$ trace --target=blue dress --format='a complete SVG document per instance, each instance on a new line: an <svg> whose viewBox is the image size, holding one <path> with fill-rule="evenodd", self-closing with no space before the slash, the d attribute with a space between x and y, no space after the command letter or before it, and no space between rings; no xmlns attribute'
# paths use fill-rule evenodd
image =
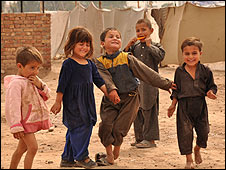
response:
<svg viewBox="0 0 226 170"><path fill-rule="evenodd" d="M59 77L57 92L63 93L63 124L69 129L73 129L85 125L89 126L91 125L95 125L97 120L94 93L94 89L93 82L99 89L104 83L104 81L97 70L96 65L92 61L87 59L88 64L83 65L70 58L68 58L63 62Z"/></svg>

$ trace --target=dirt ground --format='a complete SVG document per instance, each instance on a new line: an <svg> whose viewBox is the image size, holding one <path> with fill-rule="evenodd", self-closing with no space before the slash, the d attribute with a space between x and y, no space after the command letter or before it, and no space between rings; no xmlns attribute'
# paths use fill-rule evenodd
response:
<svg viewBox="0 0 226 170"><path fill-rule="evenodd" d="M95 169L179 169L184 168L185 162L185 156L180 155L177 142L176 129L176 113L170 118L167 117L167 109L169 106L171 101L169 97L171 95L167 92L160 89L160 111L159 116L160 136L160 140L156 142L157 148L140 149L130 146L130 143L134 142L133 126L132 126L121 147L121 151L119 159L115 161L115 164L107 167L98 167ZM208 64L213 71L215 82L218 87L217 100L206 99L208 105L209 115L210 130L207 148L201 150L203 161L203 163L199 165L195 165L195 169L225 169L225 62L217 62L219 63ZM66 169L59 166L65 142L66 129L62 122L62 113L60 112L57 116L51 114L51 119L55 127L54 131L50 132L42 130L36 133L39 149L33 163L33 169ZM13 138L5 119L4 96L3 84L1 84L1 164L1 169L8 169L9 167L11 157L17 145L17 140ZM55 92L62 60L52 60L52 69L48 72L41 73L40 76L47 84L51 90L51 97L47 103L50 109L55 99ZM101 91L95 87L95 93L98 121L94 128L89 147L90 156L93 160L96 152L104 152L105 150L101 143L97 133L100 120L99 113L99 109L102 96L103 95ZM163 76L173 80L174 72L177 66L178 65L169 65L168 67L160 68L160 74ZM23 169L23 164L24 156L23 156L19 165L18 168ZM195 139L193 144L195 146Z"/></svg>

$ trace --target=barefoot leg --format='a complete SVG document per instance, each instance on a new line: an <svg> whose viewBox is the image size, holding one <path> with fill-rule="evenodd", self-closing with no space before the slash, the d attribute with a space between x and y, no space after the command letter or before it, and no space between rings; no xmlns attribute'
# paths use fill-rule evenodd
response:
<svg viewBox="0 0 226 170"><path fill-rule="evenodd" d="M186 162L185 170L186 169L194 169L194 165L193 162Z"/></svg>
<svg viewBox="0 0 226 170"><path fill-rule="evenodd" d="M195 163L198 164L202 163L202 160L200 152L200 148L197 144L194 149Z"/></svg>
<svg viewBox="0 0 226 170"><path fill-rule="evenodd" d="M106 150L107 156L107 160L110 164L114 164L114 157L112 149L112 145L111 144L109 145L105 148Z"/></svg>
<svg viewBox="0 0 226 170"><path fill-rule="evenodd" d="M185 169L194 169L193 159L192 158L192 154L188 154L187 156L186 154L186 162Z"/></svg>
<svg viewBox="0 0 226 170"><path fill-rule="evenodd" d="M116 160L119 156L120 150L120 146L114 146L113 155L114 153L114 160Z"/></svg>

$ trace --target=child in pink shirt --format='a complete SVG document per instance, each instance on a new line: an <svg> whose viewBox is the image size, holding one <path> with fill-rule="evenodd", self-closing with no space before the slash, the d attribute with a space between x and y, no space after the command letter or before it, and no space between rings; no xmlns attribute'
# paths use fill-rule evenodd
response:
<svg viewBox="0 0 226 170"><path fill-rule="evenodd" d="M52 125L49 118L49 114L50 112L45 102L50 97L49 94L50 91L46 84L39 78L37 76L40 67L43 62L43 58L37 49L33 47L22 47L17 50L16 57L16 63L18 70L17 75L9 75L4 77L5 97L5 113L7 122L10 126L10 130L14 137L19 140L17 148L12 157L10 165L10 169L16 169L23 154L27 151L24 161L24 169L31 169L34 157L35 157L38 147L38 145L34 133L42 129L49 129Z"/></svg>

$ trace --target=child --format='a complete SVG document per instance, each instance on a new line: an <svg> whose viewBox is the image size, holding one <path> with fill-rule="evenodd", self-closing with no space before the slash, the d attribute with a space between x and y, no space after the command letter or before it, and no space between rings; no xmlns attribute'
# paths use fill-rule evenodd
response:
<svg viewBox="0 0 226 170"><path fill-rule="evenodd" d="M47 86L37 75L40 67L43 62L43 58L37 49L33 47L21 47L17 49L16 56L16 63L18 71L16 75L9 75L4 78L4 86L6 90L5 97L5 111L7 123L9 124L11 133L13 134L14 138L18 139L19 141L17 148L12 157L10 165L10 169L16 169L18 165L23 154L27 151L24 161L24 169L31 169L34 158L38 149L38 145L34 133L42 129L49 129L52 125L49 118L49 111L45 102L49 97L50 90Z"/></svg>
<svg viewBox="0 0 226 170"><path fill-rule="evenodd" d="M184 40L181 46L182 53L184 60L183 65L178 67L176 70L174 79L177 86L177 90L173 90L171 97L172 103L168 109L168 117L172 117L174 110L175 112L177 102L178 102L177 113L177 130L178 142L181 155L186 155L186 164L185 168L190 169L194 168L192 156L193 130L194 127L197 135L196 145L194 148L194 152L195 160L196 164L200 164L202 160L200 153L200 148L206 148L209 130L208 114L207 105L205 100L205 96L211 99L216 99L217 86L214 82L212 71L206 66L200 63L200 58L202 54L202 47L203 45L199 38L191 37Z"/></svg>
<svg viewBox="0 0 226 170"><path fill-rule="evenodd" d="M107 154L105 160L102 154L102 162L108 162L104 165L114 164L114 160L115 160L119 157L120 147L123 141L123 137L127 135L132 123L135 119L139 106L139 96L137 91L138 83L135 77L137 77L141 80L165 90L169 90L170 88L174 88L174 84L169 80L160 76L160 75L148 67L133 56L127 53L119 51L121 47L121 35L119 31L115 28L106 28L100 36L101 45L105 50L106 54L95 59L96 64L99 71L101 75L105 80L108 91L110 91L115 88L121 100L118 104L114 105L104 96L102 100L101 105L100 113L101 121L99 125L99 129L98 134L101 140L101 142L104 146ZM114 149L112 151L112 145L114 145Z"/></svg>
<svg viewBox="0 0 226 170"><path fill-rule="evenodd" d="M92 168L96 166L96 163L89 158L88 148L93 127L96 123L97 119L95 102L93 90L93 83L104 92L107 97L107 90L103 80L100 76L95 65L92 61L88 59L92 56L93 52L93 41L92 36L88 31L88 30L82 27L76 27L69 32L69 36L64 48L65 54L68 58L63 62L59 77L56 100L54 104L51 109L52 112L56 114L61 111L61 103L63 100L63 121L64 125L68 128L66 136L66 142L60 166L63 167L68 167L79 166L87 168ZM74 162L75 159L78 162Z"/></svg>
<svg viewBox="0 0 226 170"><path fill-rule="evenodd" d="M135 143L130 144L133 146L135 146L138 148L145 148L156 147L155 140L159 140L159 126L158 122L159 106L159 92L158 88L148 84L140 80L140 85L138 86L138 90L141 98L139 112L138 110L137 116L134 122ZM156 43L152 41L151 37L150 37L154 30L153 29L151 23L148 19L139 19L136 24L136 37L131 39L131 40L126 47L124 51L130 51L136 57L149 67L153 69L154 71L158 72L158 65L164 58L165 52L160 43ZM139 38L140 40L136 43Z"/></svg>

